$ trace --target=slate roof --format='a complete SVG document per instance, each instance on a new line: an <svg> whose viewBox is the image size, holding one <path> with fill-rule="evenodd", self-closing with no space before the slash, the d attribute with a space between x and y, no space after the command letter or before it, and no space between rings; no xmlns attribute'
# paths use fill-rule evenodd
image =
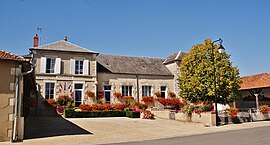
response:
<svg viewBox="0 0 270 145"><path fill-rule="evenodd" d="M23 61L28 61L22 57L9 52L3 51L5 50L0 50L0 59L4 60L8 60Z"/></svg>
<svg viewBox="0 0 270 145"><path fill-rule="evenodd" d="M178 52L177 52L167 57L163 63L163 64L167 64L172 63L175 61L181 61L182 57L187 53L180 51Z"/></svg>
<svg viewBox="0 0 270 145"><path fill-rule="evenodd" d="M240 90L252 89L257 88L261 88L270 87L270 74L266 73L262 73L260 74L254 75L242 77L242 81Z"/></svg>
<svg viewBox="0 0 270 145"><path fill-rule="evenodd" d="M36 47L30 49L43 50L60 51L73 52L77 52L90 53L94 53L98 54L97 52L89 50L85 48L81 47L77 45L64 40L59 41L55 42L49 44Z"/></svg>
<svg viewBox="0 0 270 145"><path fill-rule="evenodd" d="M167 68L163 64L164 59L158 58L137 57L125 56L109 55L105 54L99 54L97 57L98 66L102 67L103 68L98 70L104 70L106 69L112 73L129 74L135 74L154 75L169 76L173 76Z"/></svg>

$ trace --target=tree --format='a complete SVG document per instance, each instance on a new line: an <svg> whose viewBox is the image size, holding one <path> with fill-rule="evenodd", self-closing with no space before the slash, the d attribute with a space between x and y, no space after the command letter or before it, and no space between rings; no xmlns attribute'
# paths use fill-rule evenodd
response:
<svg viewBox="0 0 270 145"><path fill-rule="evenodd" d="M208 39L204 41L204 44L198 44L192 47L189 53L184 56L181 62L180 67L180 76L178 80L179 81L180 95L187 100L192 102L203 101L207 101L214 102L214 72L212 58L213 60L212 49L212 40ZM214 44L214 53L216 73L216 86L218 102L224 104L226 104L233 101L239 93L238 90L240 87L241 80L239 75L239 71L237 67L233 67L229 59L230 55L226 53L220 54L218 52L218 45Z"/></svg>

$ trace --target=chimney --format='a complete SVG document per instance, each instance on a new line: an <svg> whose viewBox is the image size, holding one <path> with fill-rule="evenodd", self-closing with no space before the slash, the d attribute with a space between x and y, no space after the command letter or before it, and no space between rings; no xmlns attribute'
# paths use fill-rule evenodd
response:
<svg viewBox="0 0 270 145"><path fill-rule="evenodd" d="M35 34L34 38L34 42L33 46L36 47L38 47L38 44L39 38L37 34Z"/></svg>
<svg viewBox="0 0 270 145"><path fill-rule="evenodd" d="M64 36L64 41L67 41L67 36Z"/></svg>

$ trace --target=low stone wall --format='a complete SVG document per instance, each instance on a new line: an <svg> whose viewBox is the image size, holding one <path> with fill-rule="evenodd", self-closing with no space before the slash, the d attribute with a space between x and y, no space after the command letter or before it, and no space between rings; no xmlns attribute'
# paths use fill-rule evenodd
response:
<svg viewBox="0 0 270 145"><path fill-rule="evenodd" d="M200 115L195 113L193 113L191 117L191 121L194 122L203 124L208 126L212 126L216 124L214 124L215 122L215 114L207 113L201 113ZM175 115L176 120L185 121L187 120L187 115L182 113L176 113Z"/></svg>
<svg viewBox="0 0 270 145"><path fill-rule="evenodd" d="M194 122L203 124L209 126L214 126L215 124L215 114L207 113L201 113L201 115L199 115L195 113L193 113L192 116L191 121ZM187 116L184 114L179 112L179 113L170 112L170 110L166 110L162 111L152 111L155 116L159 118L168 119L170 119L182 121L187 121Z"/></svg>

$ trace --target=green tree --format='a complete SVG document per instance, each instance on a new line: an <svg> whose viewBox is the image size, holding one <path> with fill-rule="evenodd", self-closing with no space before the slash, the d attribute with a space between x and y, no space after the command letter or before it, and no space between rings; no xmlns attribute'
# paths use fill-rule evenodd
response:
<svg viewBox="0 0 270 145"><path fill-rule="evenodd" d="M208 39L204 41L204 44L198 44L192 47L189 53L184 56L180 65L180 76L178 80L179 81L180 95L187 100L192 102L203 101L207 101L214 102L214 75L212 59L213 59L212 50L212 40ZM229 59L230 55L226 53L220 54L218 52L218 45L214 44L214 53L216 73L216 86L218 102L224 104L228 103L232 101L236 98L238 94L238 90L240 87L241 80L239 75L239 71L237 67L233 67Z"/></svg>

